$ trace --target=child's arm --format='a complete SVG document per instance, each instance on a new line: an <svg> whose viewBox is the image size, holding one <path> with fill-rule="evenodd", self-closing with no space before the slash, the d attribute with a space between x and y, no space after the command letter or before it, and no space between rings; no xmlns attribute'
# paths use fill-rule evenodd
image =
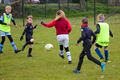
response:
<svg viewBox="0 0 120 80"><path fill-rule="evenodd" d="M23 39L24 35L26 32L26 26L20 38L21 42Z"/></svg>
<svg viewBox="0 0 120 80"><path fill-rule="evenodd" d="M81 29L81 37L77 40L77 44L78 44L82 41L83 41L85 37L86 37L84 31L83 33L83 29Z"/></svg>
<svg viewBox="0 0 120 80"><path fill-rule="evenodd" d="M4 18L2 14L0 17L0 24L4 25L8 25L2 21L4 21Z"/></svg>
<svg viewBox="0 0 120 80"><path fill-rule="evenodd" d="M48 23L44 23L42 20L41 23L44 27L50 28L54 26L55 26L56 20L54 20Z"/></svg>
<svg viewBox="0 0 120 80"><path fill-rule="evenodd" d="M96 36L94 32L91 30L91 34L93 37L92 44L94 44L96 40Z"/></svg>
<svg viewBox="0 0 120 80"><path fill-rule="evenodd" d="M68 19L67 21L68 31L69 34L71 32L72 28L70 23Z"/></svg>
<svg viewBox="0 0 120 80"><path fill-rule="evenodd" d="M12 23L16 26L16 23L12 15L12 20L11 18Z"/></svg>
<svg viewBox="0 0 120 80"><path fill-rule="evenodd" d="M37 28L37 24L32 28L35 29Z"/></svg>
<svg viewBox="0 0 120 80"><path fill-rule="evenodd" d="M83 40L81 36L77 41L77 45L78 44Z"/></svg>
<svg viewBox="0 0 120 80"><path fill-rule="evenodd" d="M109 30L109 34L112 38L113 36L113 34L111 30Z"/></svg>
<svg viewBox="0 0 120 80"><path fill-rule="evenodd" d="M100 33L100 27L98 23L96 26L96 31L93 33L98 34Z"/></svg>

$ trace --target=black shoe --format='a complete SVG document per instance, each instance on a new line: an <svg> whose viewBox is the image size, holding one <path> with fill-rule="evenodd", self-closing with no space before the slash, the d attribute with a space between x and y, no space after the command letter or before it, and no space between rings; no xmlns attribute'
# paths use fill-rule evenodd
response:
<svg viewBox="0 0 120 80"><path fill-rule="evenodd" d="M29 54L28 56L27 54L27 57L31 57L33 56Z"/></svg>
<svg viewBox="0 0 120 80"><path fill-rule="evenodd" d="M59 56L63 59L64 59L64 55L60 55L59 53Z"/></svg>
<svg viewBox="0 0 120 80"><path fill-rule="evenodd" d="M73 73L78 74L80 73L80 70L75 69L74 68Z"/></svg>
<svg viewBox="0 0 120 80"><path fill-rule="evenodd" d="M68 64L72 64L72 61L68 61Z"/></svg>
<svg viewBox="0 0 120 80"><path fill-rule="evenodd" d="M15 50L15 53L17 53L21 51L22 50Z"/></svg>

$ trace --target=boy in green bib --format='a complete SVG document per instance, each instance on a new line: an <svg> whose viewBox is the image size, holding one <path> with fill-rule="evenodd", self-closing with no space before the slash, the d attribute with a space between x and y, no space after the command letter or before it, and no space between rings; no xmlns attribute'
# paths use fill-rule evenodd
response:
<svg viewBox="0 0 120 80"><path fill-rule="evenodd" d="M0 44L0 53L3 53L3 47L5 40L5 36L7 36L10 41L11 45L13 48L15 53L17 53L21 51L19 50L18 50L14 42L10 32L11 29L10 28L11 20L16 27L16 24L13 17L12 18L11 10L12 10L11 6L6 6L5 9L5 13L3 13L0 17L0 35L2 39L1 43Z"/></svg>
<svg viewBox="0 0 120 80"><path fill-rule="evenodd" d="M104 50L105 58L105 62L108 62L109 58L109 56L107 55L109 55L107 47L108 47L109 43L109 34L112 38L113 36L113 35L110 29L109 28L109 24L108 24L105 22L104 21L105 19L104 14L100 14L96 17L98 18L98 22L96 26L97 30L96 28L95 34L97 35L97 38L95 46L95 52L97 53L101 60L104 60L104 58L99 49L100 48L102 48L103 46Z"/></svg>

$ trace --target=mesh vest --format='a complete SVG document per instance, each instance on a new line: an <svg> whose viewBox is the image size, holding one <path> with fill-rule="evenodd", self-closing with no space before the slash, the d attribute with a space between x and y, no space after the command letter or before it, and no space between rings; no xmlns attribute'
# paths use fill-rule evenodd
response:
<svg viewBox="0 0 120 80"><path fill-rule="evenodd" d="M101 33L97 34L97 39L96 43L102 46L108 46L109 44L109 25L106 23L98 23L100 26L100 32Z"/></svg>
<svg viewBox="0 0 120 80"><path fill-rule="evenodd" d="M12 14L9 14L9 17L7 17L6 13L3 13L4 22L3 20L3 22L7 24L10 24L12 18ZM10 26L0 24L0 30L4 32L10 32Z"/></svg>

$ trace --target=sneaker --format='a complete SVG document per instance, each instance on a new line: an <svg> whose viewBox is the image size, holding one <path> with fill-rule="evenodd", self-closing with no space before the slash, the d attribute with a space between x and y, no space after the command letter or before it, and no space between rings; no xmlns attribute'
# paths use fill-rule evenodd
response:
<svg viewBox="0 0 120 80"><path fill-rule="evenodd" d="M112 61L109 60L105 60L106 63L110 63Z"/></svg>
<svg viewBox="0 0 120 80"><path fill-rule="evenodd" d="M15 50L15 53L17 53L21 51L22 50Z"/></svg>
<svg viewBox="0 0 120 80"><path fill-rule="evenodd" d="M75 69L74 71L73 69L73 73L78 74L80 73L80 70Z"/></svg>
<svg viewBox="0 0 120 80"><path fill-rule="evenodd" d="M32 55L27 55L27 57L32 57Z"/></svg>
<svg viewBox="0 0 120 80"><path fill-rule="evenodd" d="M105 62L102 62L101 65L102 72L104 72L105 68Z"/></svg>
<svg viewBox="0 0 120 80"><path fill-rule="evenodd" d="M68 61L68 64L72 64L72 61Z"/></svg>
<svg viewBox="0 0 120 80"><path fill-rule="evenodd" d="M63 59L64 59L64 55L60 55L59 53L59 56Z"/></svg>

